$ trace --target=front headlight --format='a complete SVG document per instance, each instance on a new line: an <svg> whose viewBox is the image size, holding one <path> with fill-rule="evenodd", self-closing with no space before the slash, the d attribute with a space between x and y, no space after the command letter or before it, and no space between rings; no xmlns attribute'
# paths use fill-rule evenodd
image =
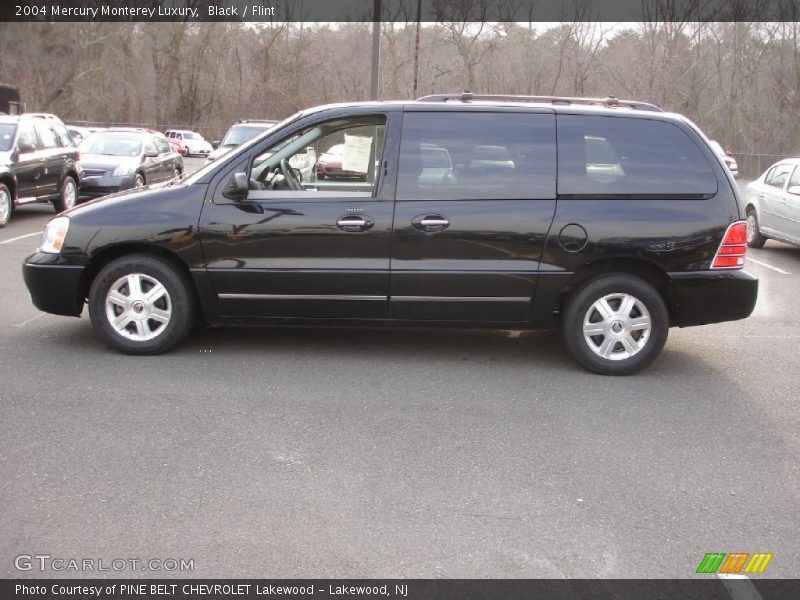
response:
<svg viewBox="0 0 800 600"><path fill-rule="evenodd" d="M61 250L69 228L70 221L67 216L53 218L46 226L43 232L41 242L38 251L45 253L51 253L58 254Z"/></svg>
<svg viewBox="0 0 800 600"><path fill-rule="evenodd" d="M113 171L112 176L120 177L121 176L127 176L132 175L135 171L135 167L132 166L120 165Z"/></svg>

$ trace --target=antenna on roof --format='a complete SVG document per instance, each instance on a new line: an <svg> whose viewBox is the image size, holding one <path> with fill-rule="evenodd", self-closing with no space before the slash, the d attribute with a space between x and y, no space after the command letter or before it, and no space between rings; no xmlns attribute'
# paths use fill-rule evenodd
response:
<svg viewBox="0 0 800 600"><path fill-rule="evenodd" d="M460 99L462 102L466 102L470 101L474 98L474 94L470 91L466 90L461 94Z"/></svg>

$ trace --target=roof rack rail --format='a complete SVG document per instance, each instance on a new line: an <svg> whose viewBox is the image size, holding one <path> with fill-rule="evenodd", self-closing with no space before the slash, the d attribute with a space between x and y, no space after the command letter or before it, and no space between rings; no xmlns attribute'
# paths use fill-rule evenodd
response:
<svg viewBox="0 0 800 600"><path fill-rule="evenodd" d="M524 103L546 103L558 105L574 105L572 104L602 106L610 108L628 108L656 112L664 112L661 108L656 105L639 101L621 100L613 96L609 96L605 98L590 98L547 96L506 95L498 94L476 94L466 91L460 94L440 94L430 95L418 98L418 102L445 102L458 101L462 102L479 101L504 101Z"/></svg>

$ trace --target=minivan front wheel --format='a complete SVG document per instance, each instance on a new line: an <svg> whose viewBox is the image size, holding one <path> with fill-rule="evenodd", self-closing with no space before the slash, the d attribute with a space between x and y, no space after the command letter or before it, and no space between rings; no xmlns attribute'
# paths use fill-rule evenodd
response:
<svg viewBox="0 0 800 600"><path fill-rule="evenodd" d="M562 331L565 343L577 361L590 371L605 375L626 375L635 373L646 367L659 355L667 338L669 323L667 307L659 293L648 283L637 277L624 274L610 274L590 280L571 294L566 303Z"/></svg>
<svg viewBox="0 0 800 600"><path fill-rule="evenodd" d="M111 262L100 271L92 284L89 295L89 312L92 323L99 336L111 347L126 354L152 355L164 352L180 342L190 331L194 321L195 303L190 284L185 275L169 262L159 257L147 255L131 255L119 258Z"/></svg>

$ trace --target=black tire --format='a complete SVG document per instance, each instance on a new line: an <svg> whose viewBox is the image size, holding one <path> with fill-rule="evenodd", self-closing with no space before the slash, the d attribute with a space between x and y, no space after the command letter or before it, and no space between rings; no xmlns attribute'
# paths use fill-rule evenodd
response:
<svg viewBox="0 0 800 600"><path fill-rule="evenodd" d="M14 207L14 202L9 187L0 182L0 228L4 227L10 220Z"/></svg>
<svg viewBox="0 0 800 600"><path fill-rule="evenodd" d="M60 213L72 208L78 204L78 187L75 179L71 176L67 176L62 183L59 195L57 199L53 201L54 208L57 213Z"/></svg>
<svg viewBox="0 0 800 600"><path fill-rule="evenodd" d="M753 208L748 208L746 215L747 223L747 245L752 248L763 248L767 238L760 233L758 218Z"/></svg>
<svg viewBox="0 0 800 600"><path fill-rule="evenodd" d="M125 354L152 355L163 353L173 347L186 337L195 322L196 309L195 298L188 276L167 260L153 255L137 254L122 257L114 260L101 269L91 285L88 301L90 318L93 326L103 341L112 348ZM141 294L133 294L131 287L127 287L128 295L134 295L127 308L117 305L107 308L106 302L111 289L117 289L118 296L126 296L117 285L122 279L135 274L143 275L140 288ZM142 295L153 291L152 280L166 288L166 294L149 305ZM124 312L131 317L125 324L127 334L120 333L110 322L109 310L120 318ZM154 335L149 340L142 334L137 321L146 323L141 326ZM169 310L170 314L166 322L155 320ZM160 310L161 314L156 314L155 308Z"/></svg>
<svg viewBox="0 0 800 600"><path fill-rule="evenodd" d="M134 183L133 185L134 189L143 187L146 185L146 181L144 176L141 172L136 172L134 178Z"/></svg>
<svg viewBox="0 0 800 600"><path fill-rule="evenodd" d="M621 273L612 273L591 279L572 292L567 300L563 314L562 331L564 342L576 360L587 369L600 375L628 375L638 372L653 362L660 353L667 339L669 326L669 314L663 298L650 284L637 277ZM603 319L595 303L608 296L605 305L612 309L607 318ZM590 326L597 321L595 329L603 329L606 333L601 333L596 336L584 336L584 323ZM626 297L635 301L627 312L621 305ZM639 328L648 315L650 324L649 333ZM607 356L602 356L605 347Z"/></svg>

